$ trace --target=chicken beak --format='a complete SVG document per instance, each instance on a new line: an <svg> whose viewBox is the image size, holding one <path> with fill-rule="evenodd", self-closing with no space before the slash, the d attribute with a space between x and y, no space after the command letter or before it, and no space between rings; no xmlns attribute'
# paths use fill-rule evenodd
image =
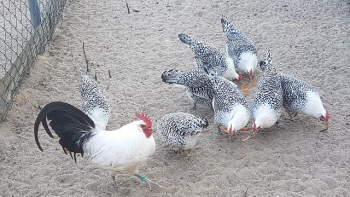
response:
<svg viewBox="0 0 350 197"><path fill-rule="evenodd" d="M232 124L229 128L229 133L228 131L229 139L232 139L233 135L234 137L234 132L232 128Z"/></svg>
<svg viewBox="0 0 350 197"><path fill-rule="evenodd" d="M243 76L241 75L239 75L238 80L239 83L243 78Z"/></svg>
<svg viewBox="0 0 350 197"><path fill-rule="evenodd" d="M252 78L253 76L253 69L251 69L248 74L249 78Z"/></svg>
<svg viewBox="0 0 350 197"><path fill-rule="evenodd" d="M255 135L258 131L258 127L257 129L255 122L253 122L253 132Z"/></svg>

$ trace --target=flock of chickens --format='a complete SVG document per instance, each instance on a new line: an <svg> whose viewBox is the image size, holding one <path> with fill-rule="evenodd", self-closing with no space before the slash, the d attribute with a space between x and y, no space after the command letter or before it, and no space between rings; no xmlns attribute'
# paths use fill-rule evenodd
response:
<svg viewBox="0 0 350 197"><path fill-rule="evenodd" d="M165 71L161 76L163 82L185 88L188 96L194 103L194 110L197 103L208 105L214 111L214 121L217 125L219 131L227 133L230 138L238 131L245 129L250 119L253 119L253 134L244 140L248 140L261 129L268 128L275 125L281 114L282 108L292 117L300 112L325 122L328 128L329 113L324 108L317 90L310 85L291 76L286 75L276 70L271 63L271 54L267 52L266 59L260 62L260 69L264 72L260 78L252 106L250 106L246 98L232 81L242 81L242 75L237 74L236 68L251 79L258 64L257 51L252 42L241 32L237 29L223 16L221 20L223 31L227 37L227 54L222 53L211 45L197 41L185 34L180 34L178 38L193 51L198 69L189 71L171 70ZM42 151L38 136L39 127L41 123L48 135L53 138L51 128L57 134L64 153L69 153L76 162L76 154L87 155L93 163L102 168L111 172L114 181L117 172L129 172L149 184L150 189L152 184L161 187L160 185L139 174L139 168L155 151L156 145L153 135L153 127L151 119L145 114L141 113L136 115L139 120L129 123L116 130L108 131L106 129L111 113L109 102L103 94L96 81L88 77L84 71L80 70L82 82L81 90L82 106L82 111L68 103L60 102L51 102L42 109L37 117L34 127L35 141L41 151ZM192 149L195 145L198 137L202 131L209 126L208 120L204 117L181 112L176 112L164 115L157 123L156 128L161 135L163 143L170 146L175 151Z"/></svg>

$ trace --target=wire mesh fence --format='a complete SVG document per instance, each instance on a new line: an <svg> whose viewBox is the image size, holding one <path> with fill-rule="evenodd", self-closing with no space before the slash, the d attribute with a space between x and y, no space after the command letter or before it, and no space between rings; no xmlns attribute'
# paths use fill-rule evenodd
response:
<svg viewBox="0 0 350 197"><path fill-rule="evenodd" d="M29 74L30 68L33 66L36 56L44 52L46 46L51 39L54 29L62 15L66 0L1 0L0 7L0 80L0 121L3 121L6 117L8 110L10 110L19 87L25 76Z"/></svg>

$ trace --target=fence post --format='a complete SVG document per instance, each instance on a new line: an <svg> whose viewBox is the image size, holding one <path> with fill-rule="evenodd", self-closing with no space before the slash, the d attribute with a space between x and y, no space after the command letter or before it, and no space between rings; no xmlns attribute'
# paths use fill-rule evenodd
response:
<svg viewBox="0 0 350 197"><path fill-rule="evenodd" d="M37 26L41 23L40 11L39 7L38 2L37 0L28 0L29 8L31 16L31 19L34 30L35 30Z"/></svg>

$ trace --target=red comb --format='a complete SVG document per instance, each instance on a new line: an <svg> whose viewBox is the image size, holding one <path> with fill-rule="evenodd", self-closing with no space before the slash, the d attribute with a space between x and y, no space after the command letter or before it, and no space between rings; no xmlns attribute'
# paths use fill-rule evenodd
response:
<svg viewBox="0 0 350 197"><path fill-rule="evenodd" d="M148 114L140 113L142 114L139 113L135 116L138 118L144 121L145 123L148 127L152 127L152 122L148 116L146 115Z"/></svg>

